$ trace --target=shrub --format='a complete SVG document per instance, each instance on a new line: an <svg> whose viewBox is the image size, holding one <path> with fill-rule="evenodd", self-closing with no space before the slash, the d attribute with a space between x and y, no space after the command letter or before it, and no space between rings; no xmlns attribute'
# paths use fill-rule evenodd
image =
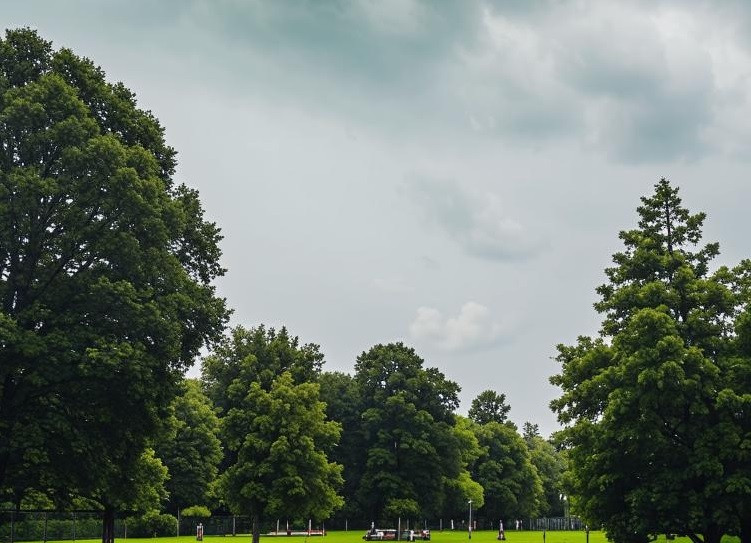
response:
<svg viewBox="0 0 751 543"><path fill-rule="evenodd" d="M211 516L211 511L207 507L198 505L194 505L186 508L181 511L181 516L186 517L207 518Z"/></svg>
<svg viewBox="0 0 751 543"><path fill-rule="evenodd" d="M167 514L162 514L157 511L150 511L139 517L130 517L127 524L129 537L159 537L176 535L177 519L173 515Z"/></svg>

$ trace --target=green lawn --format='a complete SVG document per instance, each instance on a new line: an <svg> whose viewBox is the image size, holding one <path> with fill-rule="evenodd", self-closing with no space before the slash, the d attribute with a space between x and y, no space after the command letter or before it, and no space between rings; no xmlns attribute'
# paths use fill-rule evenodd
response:
<svg viewBox="0 0 751 543"><path fill-rule="evenodd" d="M347 532L342 531L330 532L324 537L290 537L262 537L267 543L271 543L278 539L280 543L363 543L362 536L365 530L352 530ZM586 543L586 534L582 531L552 531L546 533L545 543ZM543 543L543 533L538 531L517 531L511 530L506 532L506 542L511 543ZM442 532L434 531L432 535L432 543L463 543L469 541L466 531L446 531ZM195 543L195 536L182 536L178 537L146 538L130 538L126 540L121 538L117 540L130 543ZM233 536L204 536L204 543L248 543L252 538L248 535ZM497 531L478 531L473 533L472 543L496 543ZM593 531L589 535L589 543L607 543L604 532ZM732 543L737 542L738 538L725 537L722 543ZM690 543L689 538L676 538L674 543ZM77 540L76 543L97 543L101 540L93 539L91 540ZM47 543L72 543L69 541L51 541ZM656 541L665 542L664 535Z"/></svg>

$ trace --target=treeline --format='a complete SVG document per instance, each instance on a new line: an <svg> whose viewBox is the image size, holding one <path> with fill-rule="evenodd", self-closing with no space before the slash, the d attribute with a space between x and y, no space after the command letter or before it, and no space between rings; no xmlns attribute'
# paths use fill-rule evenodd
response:
<svg viewBox="0 0 751 543"><path fill-rule="evenodd" d="M164 437L155 445L156 455L168 469L166 510L174 513L194 504L251 515L259 522L263 517L323 520L334 514L348 518L374 519L466 518L469 499L478 515L495 521L563 513L561 498L562 457L531 422L524 425L522 434L507 418L509 408L504 396L488 389L473 400L468 417L457 415L459 386L436 369L427 366L413 349L400 343L374 346L356 359L354 375L323 371L323 357L316 344L301 344L285 330L236 327L202 363L202 380L185 380L182 394L174 401Z"/></svg>

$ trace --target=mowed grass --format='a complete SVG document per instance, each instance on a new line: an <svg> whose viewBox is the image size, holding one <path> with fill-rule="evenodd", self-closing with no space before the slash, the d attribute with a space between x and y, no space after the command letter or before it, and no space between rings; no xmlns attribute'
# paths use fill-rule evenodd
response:
<svg viewBox="0 0 751 543"><path fill-rule="evenodd" d="M325 537L260 537L267 543L273 543L276 539L280 543L363 543L362 536L366 530L330 531ZM586 533L582 531L547 531L544 543L587 543ZM506 532L506 542L511 543L543 543L543 532L537 531L517 531L511 530ZM460 531L432 531L432 543L469 543L468 532ZM119 541L131 543L195 543L195 536L181 536L179 537L145 538L119 538L115 541ZM252 538L247 534L233 536L204 536L204 543L249 543ZM496 543L497 531L478 531L473 533L471 543ZM589 534L589 543L608 543L604 532L592 531ZM736 537L723 537L723 543L736 543L740 540ZM100 543L100 539L78 540L75 543ZM676 538L673 543L691 543L688 538ZM656 541L666 543L665 536L661 536ZM48 543L72 543L68 541L48 541Z"/></svg>

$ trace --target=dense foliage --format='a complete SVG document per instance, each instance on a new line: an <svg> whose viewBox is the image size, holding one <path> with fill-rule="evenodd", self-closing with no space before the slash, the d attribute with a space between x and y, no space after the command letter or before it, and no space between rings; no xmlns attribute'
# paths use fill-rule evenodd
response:
<svg viewBox="0 0 751 543"><path fill-rule="evenodd" d="M159 459L144 456L177 389L181 375L205 345L220 336L227 316L224 301L216 296L211 282L224 271L219 264L219 228L205 220L196 191L174 183L175 151L165 144L163 129L150 113L137 108L134 95L123 85L107 83L102 70L66 49L55 51L32 30L9 30L0 42L0 378L0 494L17 504L29 487L45 492L62 506L80 495L97 501L107 509L136 507L142 501L131 474Z"/></svg>
<svg viewBox="0 0 751 543"><path fill-rule="evenodd" d="M657 184L653 195L641 199L638 228L619 233L626 248L613 256L614 266L605 270L609 281L597 289L601 297L595 308L603 315L601 338L580 337L574 346L558 346L562 372L551 381L562 388L562 396L551 404L566 427L560 437L569 450L572 489L581 513L592 521L603 524L614 542L648 541L658 533L682 533L697 541L717 543L724 533L739 534L744 542L751 540L751 404L749 342L751 262L745 261L733 269L722 267L711 273L709 265L720 250L716 242L700 246L704 213L692 214L682 206L677 189L664 179Z"/></svg>
<svg viewBox="0 0 751 543"><path fill-rule="evenodd" d="M322 356L315 345L299 345L298 337L291 337L284 328L280 332L262 327L249 330L238 327L203 364L204 382L216 404L220 406L222 439L226 449L225 469L217 481L220 495L233 512L253 516L253 543L259 542L261 520L266 516L325 519L344 503L337 492L342 483L342 466L328 460L327 454L338 443L341 427L338 423L325 420L325 404L319 400L319 386L315 381L320 371Z"/></svg>
<svg viewBox="0 0 751 543"><path fill-rule="evenodd" d="M167 421L166 433L156 444L156 453L168 470L169 476L166 486L169 498L164 507L175 515L191 506L215 503L212 486L218 475L218 470L222 457L222 449L219 437L219 420L211 403L202 391L200 383L196 380L188 379L183 382L180 395L173 400L171 417Z"/></svg>

